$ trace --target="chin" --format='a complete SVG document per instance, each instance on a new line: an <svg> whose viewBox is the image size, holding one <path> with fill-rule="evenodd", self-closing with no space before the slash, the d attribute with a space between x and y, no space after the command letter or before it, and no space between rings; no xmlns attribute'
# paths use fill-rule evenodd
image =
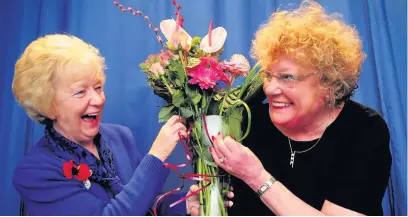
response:
<svg viewBox="0 0 408 217"><path fill-rule="evenodd" d="M272 119L272 123L277 126L285 126L289 124L289 121L278 119Z"/></svg>
<svg viewBox="0 0 408 217"><path fill-rule="evenodd" d="M84 135L89 138L92 138L96 136L99 132L99 127L97 128L89 129L84 131L83 134Z"/></svg>

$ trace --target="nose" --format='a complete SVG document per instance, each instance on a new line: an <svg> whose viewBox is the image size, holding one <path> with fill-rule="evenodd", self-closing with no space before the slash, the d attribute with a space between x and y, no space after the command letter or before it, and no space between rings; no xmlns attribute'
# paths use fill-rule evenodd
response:
<svg viewBox="0 0 408 217"><path fill-rule="evenodd" d="M269 81L264 81L263 88L264 86L264 91L266 95L277 95L281 93L282 91L276 77L271 77L273 78Z"/></svg>
<svg viewBox="0 0 408 217"><path fill-rule="evenodd" d="M96 106L100 106L104 105L105 101L104 91L99 93L94 90L93 90L90 97L90 105Z"/></svg>

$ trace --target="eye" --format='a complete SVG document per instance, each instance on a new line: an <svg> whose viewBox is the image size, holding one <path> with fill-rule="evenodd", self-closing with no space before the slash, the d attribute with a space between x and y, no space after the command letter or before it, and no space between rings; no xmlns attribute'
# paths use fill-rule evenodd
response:
<svg viewBox="0 0 408 217"><path fill-rule="evenodd" d="M290 74L283 74L285 75L281 75L279 76L281 80L288 81L295 81L299 79L295 76Z"/></svg>
<svg viewBox="0 0 408 217"><path fill-rule="evenodd" d="M83 90L79 90L81 91L77 91L74 95L75 96L80 96L84 94L86 92Z"/></svg>
<svg viewBox="0 0 408 217"><path fill-rule="evenodd" d="M102 90L102 86L98 86L94 89L98 92L101 92Z"/></svg>

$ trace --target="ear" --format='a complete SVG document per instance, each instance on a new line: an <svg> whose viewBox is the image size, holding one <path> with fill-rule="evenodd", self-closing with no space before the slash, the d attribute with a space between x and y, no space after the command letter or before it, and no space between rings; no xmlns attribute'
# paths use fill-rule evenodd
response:
<svg viewBox="0 0 408 217"><path fill-rule="evenodd" d="M329 87L331 88L325 88L326 90L326 92L324 96L324 101L326 105L330 106L334 105L335 101L335 96L334 92L333 87Z"/></svg>

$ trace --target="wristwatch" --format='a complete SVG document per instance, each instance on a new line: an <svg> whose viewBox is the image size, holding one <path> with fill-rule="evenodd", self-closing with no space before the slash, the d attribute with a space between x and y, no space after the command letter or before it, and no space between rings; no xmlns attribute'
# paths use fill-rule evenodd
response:
<svg viewBox="0 0 408 217"><path fill-rule="evenodd" d="M263 184L258 190L256 193L257 193L258 197L261 197L267 189L268 190L276 181L276 180L272 175L271 179L270 179Z"/></svg>

